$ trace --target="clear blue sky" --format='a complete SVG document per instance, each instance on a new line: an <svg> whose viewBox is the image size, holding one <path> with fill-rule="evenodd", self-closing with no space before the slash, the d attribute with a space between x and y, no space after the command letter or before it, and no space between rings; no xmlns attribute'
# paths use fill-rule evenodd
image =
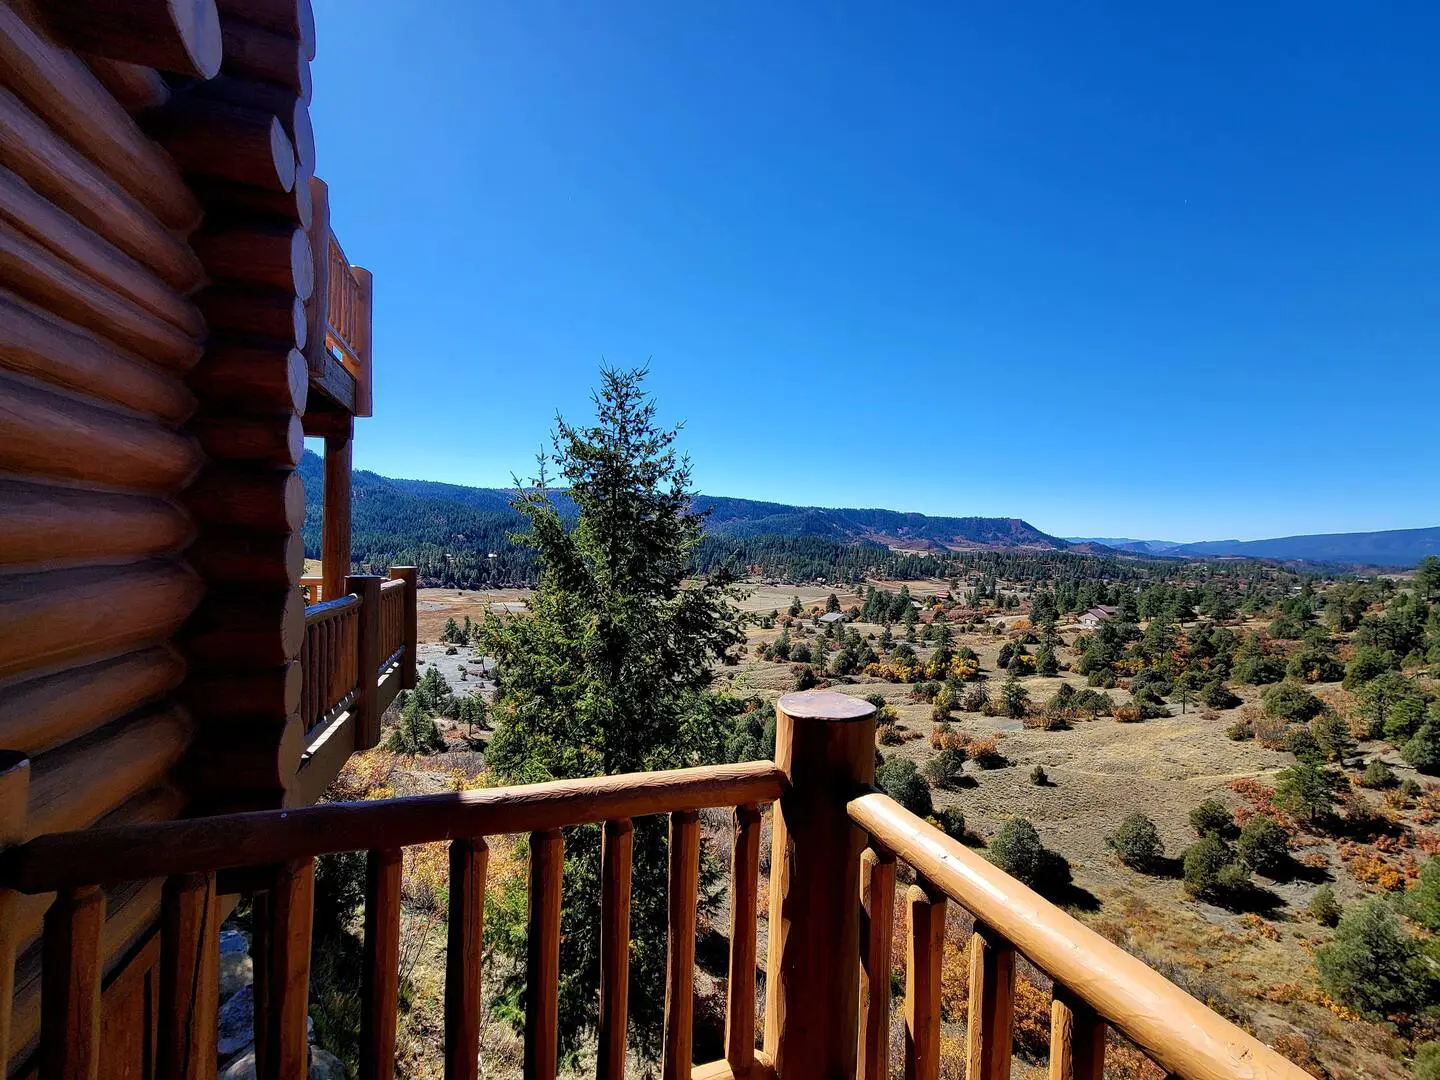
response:
<svg viewBox="0 0 1440 1080"><path fill-rule="evenodd" d="M332 183L333 221L350 257L376 273L376 416L358 425L356 465L393 475L497 486L528 466L556 411L583 419L599 363L650 363L663 417L682 420L702 491L799 503L1021 516L1050 533L1194 540L1440 524L1435 383L1440 353L1440 4L1414 3L909 3L610 0L315 0L320 39L314 106L321 174Z"/></svg>

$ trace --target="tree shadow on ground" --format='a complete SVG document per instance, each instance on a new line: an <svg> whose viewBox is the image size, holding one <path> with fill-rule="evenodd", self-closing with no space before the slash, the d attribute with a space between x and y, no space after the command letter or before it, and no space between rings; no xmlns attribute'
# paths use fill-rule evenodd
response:
<svg viewBox="0 0 1440 1080"><path fill-rule="evenodd" d="M1329 883L1335 880L1334 876L1327 867L1310 867L1291 858L1286 866L1277 868L1273 875L1267 875L1271 881L1282 884L1298 881L1317 885Z"/></svg>
<svg viewBox="0 0 1440 1080"><path fill-rule="evenodd" d="M1069 911L1092 913L1101 910L1101 902L1095 894L1072 882L1061 888L1053 890L1045 897L1058 906Z"/></svg>

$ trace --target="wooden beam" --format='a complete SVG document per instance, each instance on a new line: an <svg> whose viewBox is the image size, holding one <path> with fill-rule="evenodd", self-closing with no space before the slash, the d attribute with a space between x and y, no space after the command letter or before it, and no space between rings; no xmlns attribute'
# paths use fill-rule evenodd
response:
<svg viewBox="0 0 1440 1080"><path fill-rule="evenodd" d="M195 300L211 331L232 331L273 339L288 349L304 350L308 339L304 304L290 291L229 285L216 285L198 294Z"/></svg>
<svg viewBox="0 0 1440 1080"><path fill-rule="evenodd" d="M195 337L162 318L156 316L128 296L97 282L91 272L106 272L101 266L82 270L16 228L10 221L0 221L0 273L13 292L37 305L172 370L184 372L194 365L201 355L201 345ZM125 283L125 293L147 288L146 278L139 275ZM66 254L81 258L85 253L73 246Z"/></svg>
<svg viewBox="0 0 1440 1080"><path fill-rule="evenodd" d="M37 671L42 667L95 660L166 639L177 630L200 600L201 583L186 567L166 559L118 567L97 567L0 577L0 679Z"/></svg>
<svg viewBox="0 0 1440 1080"><path fill-rule="evenodd" d="M0 290L0 367L37 380L173 424L182 421L194 411L195 400L175 373L167 372L11 294Z"/></svg>
<svg viewBox="0 0 1440 1080"><path fill-rule="evenodd" d="M306 357L313 375L323 374L329 358L326 342L330 288L330 223L328 185L317 177L311 176L308 181L313 212L309 234L315 277L315 288L306 306L307 320L307 337L310 344Z"/></svg>
<svg viewBox="0 0 1440 1080"><path fill-rule="evenodd" d="M248 22L282 36L297 39L307 60L314 60L316 53L316 36L315 21L310 0L217 0L220 11L226 16Z"/></svg>
<svg viewBox="0 0 1440 1080"><path fill-rule="evenodd" d="M222 16L221 21L224 50L221 70L228 75L274 82L294 92L309 104L312 97L312 87L308 61L301 46L295 39L228 16Z"/></svg>
<svg viewBox="0 0 1440 1080"><path fill-rule="evenodd" d="M187 173L282 193L290 191L295 184L297 164L296 150L278 118L270 112L188 94L146 117L146 128Z"/></svg>
<svg viewBox="0 0 1440 1080"><path fill-rule="evenodd" d="M154 68L96 56L86 57L86 62L93 74L130 114L140 113L162 106L170 99L171 91L164 79Z"/></svg>
<svg viewBox="0 0 1440 1080"><path fill-rule="evenodd" d="M360 417L372 416L372 390L373 382L372 337L373 274L360 266L351 266L351 272L358 285L359 296L357 304L355 352L359 360L360 374L356 380L355 399L355 414Z"/></svg>
<svg viewBox="0 0 1440 1080"><path fill-rule="evenodd" d="M1009 1080L1013 1038L1013 994L1015 955L1013 947L994 931L977 920L970 944L969 1021L967 1026L968 1064L967 1075L975 1080Z"/></svg>
<svg viewBox="0 0 1440 1080"><path fill-rule="evenodd" d="M344 590L345 580L350 574L352 554L352 435L349 431L332 434L325 439L322 529L322 585L325 595L340 595Z"/></svg>
<svg viewBox="0 0 1440 1080"><path fill-rule="evenodd" d="M81 736L175 689L184 677L185 664L169 645L153 646L8 686L0 699L0 745L35 757ZM0 792L3 788L4 773L0 771Z"/></svg>
<svg viewBox="0 0 1440 1080"><path fill-rule="evenodd" d="M283 468L295 468L302 461L304 434L301 419L297 414L270 416L254 416L207 413L194 419L191 429L208 455L213 459L271 465Z"/></svg>
<svg viewBox="0 0 1440 1080"><path fill-rule="evenodd" d="M221 586L293 587L303 574L304 554L303 536L299 532L280 534L254 534L221 530L208 533L188 549L187 558L209 584Z"/></svg>
<svg viewBox="0 0 1440 1080"><path fill-rule="evenodd" d="M145 266L183 294L202 281L205 272L191 250L130 194L117 189L109 175L52 131L9 91L0 87L0 164L12 171L38 193ZM0 24L7 17L8 7L0 4Z"/></svg>
<svg viewBox="0 0 1440 1080"><path fill-rule="evenodd" d="M193 516L206 526L232 527L279 534L300 531L304 517L304 494L303 481L298 473L236 467L212 467L187 489L186 502Z"/></svg>
<svg viewBox="0 0 1440 1080"><path fill-rule="evenodd" d="M0 4L0 76L14 95L11 101L22 101L49 126L93 164L111 190L117 185L170 229L184 232L194 228L201 218L201 208L172 161L148 138L78 56L51 40L47 30L30 21L19 3ZM111 209L102 201L95 208L103 213Z"/></svg>
<svg viewBox="0 0 1440 1080"><path fill-rule="evenodd" d="M152 67L188 77L207 79L219 72L222 50L219 16L213 0L48 0L46 10L51 22L66 42L78 51Z"/></svg>
<svg viewBox="0 0 1440 1080"><path fill-rule="evenodd" d="M257 220L246 222L224 222L208 228L192 237L192 246L213 278L235 283L264 286L291 292L303 300L311 295L314 285L314 271L308 238L302 229Z"/></svg>
<svg viewBox="0 0 1440 1080"><path fill-rule="evenodd" d="M308 230L311 226L313 210L307 176L303 183L297 169L297 181L289 192L281 192L199 177L195 177L192 182L195 191L211 212L234 216L255 216L272 219L281 224Z"/></svg>
<svg viewBox="0 0 1440 1080"><path fill-rule="evenodd" d="M402 580L406 583L404 606L404 639L405 657L401 664L401 689L414 689L417 684L418 628L417 616L418 608L418 567L391 567L390 575L392 580Z"/></svg>
<svg viewBox="0 0 1440 1080"><path fill-rule="evenodd" d="M186 514L171 501L146 495L101 493L68 487L0 480L0 560L10 572L70 569L101 562L119 563L149 557L179 554L194 537L194 526ZM0 695L0 712L4 712L4 697ZM15 746L0 738L0 746Z"/></svg>
<svg viewBox="0 0 1440 1080"><path fill-rule="evenodd" d="M308 396L308 379L303 357L298 350L286 347L285 343L237 337L224 337L214 340L188 379L190 389L213 411L242 412L281 417L300 413L305 407Z"/></svg>
<svg viewBox="0 0 1440 1080"><path fill-rule="evenodd" d="M135 303L193 340L206 334L206 323L194 305L158 276L39 195L8 169L0 169L0 219L93 281ZM100 326L99 331L108 335L108 326Z"/></svg>

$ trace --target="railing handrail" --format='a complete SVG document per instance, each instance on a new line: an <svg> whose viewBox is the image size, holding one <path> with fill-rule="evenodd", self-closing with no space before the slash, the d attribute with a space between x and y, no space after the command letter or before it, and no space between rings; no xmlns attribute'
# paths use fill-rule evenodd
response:
<svg viewBox="0 0 1440 1080"><path fill-rule="evenodd" d="M850 818L871 836L1010 943L1014 948L1144 1050L1169 1072L1188 1080L1306 1080L1309 1074L1219 1015L1141 961L1087 927L1009 875L878 791L851 800L847 807Z"/></svg>
<svg viewBox="0 0 1440 1080"><path fill-rule="evenodd" d="M382 592L390 592L398 589L403 590L406 584L405 580L396 578L384 581L381 587Z"/></svg>
<svg viewBox="0 0 1440 1080"><path fill-rule="evenodd" d="M607 776L392 799L338 803L43 835L0 854L0 882L23 893L34 893L271 864L338 852L402 847L438 841L548 830L609 820L775 801L786 788L785 774L772 762L763 761Z"/></svg>
<svg viewBox="0 0 1440 1080"><path fill-rule="evenodd" d="M307 626L341 616L348 610L362 606L362 598L355 594L346 595L306 606L305 611L306 622Z"/></svg>

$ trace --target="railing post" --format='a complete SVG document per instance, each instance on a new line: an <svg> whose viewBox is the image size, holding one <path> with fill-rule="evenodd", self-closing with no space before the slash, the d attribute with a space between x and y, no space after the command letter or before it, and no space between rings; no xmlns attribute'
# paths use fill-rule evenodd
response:
<svg viewBox="0 0 1440 1080"><path fill-rule="evenodd" d="M874 707L864 700L830 692L788 694L777 702L776 763L789 779L790 787L777 803L774 812L764 1045L780 1080L854 1078L857 1062L860 926L859 894L860 862L867 836L848 819L846 803L874 780Z"/></svg>
<svg viewBox="0 0 1440 1080"><path fill-rule="evenodd" d="M417 683L418 639L418 593L418 568L411 566L391 567L390 575L392 580L398 579L406 582L404 593L404 654L400 663L401 689L414 689Z"/></svg>
<svg viewBox="0 0 1440 1080"><path fill-rule="evenodd" d="M380 610L382 578L374 575L353 575L346 578L346 591L360 596L361 605L358 615L358 639L357 646L358 674L357 681L355 747L358 752L378 745L380 732L379 685L379 666L383 658L381 654Z"/></svg>

